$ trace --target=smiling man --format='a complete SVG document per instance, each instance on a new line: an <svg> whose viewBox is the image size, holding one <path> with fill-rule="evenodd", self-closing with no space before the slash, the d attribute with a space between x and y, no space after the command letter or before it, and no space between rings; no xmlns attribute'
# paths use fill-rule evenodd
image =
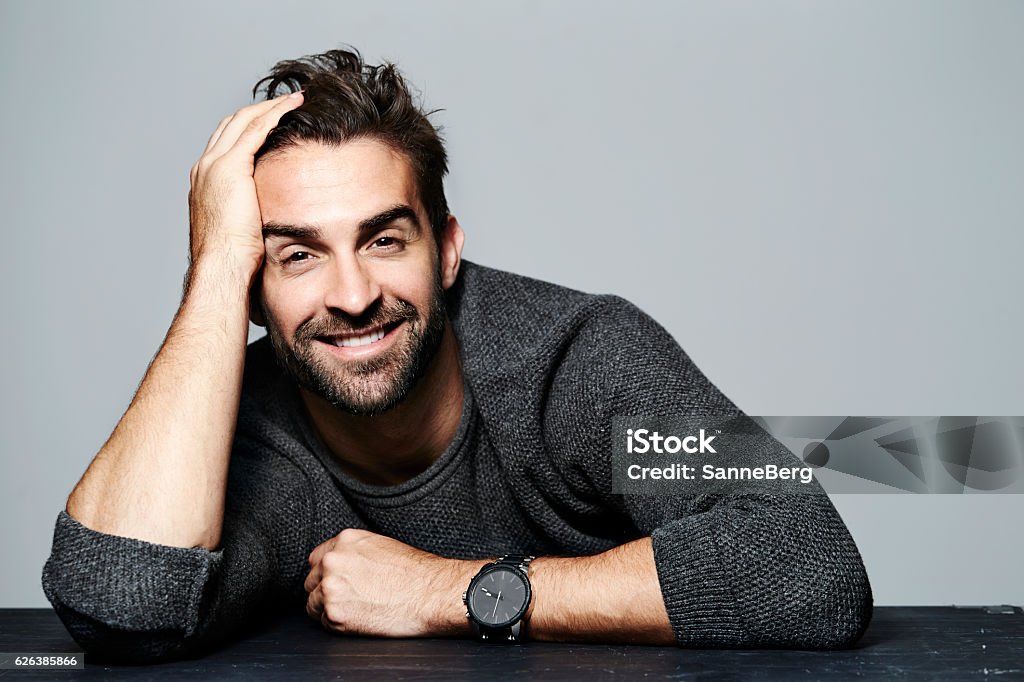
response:
<svg viewBox="0 0 1024 682"><path fill-rule="evenodd" d="M726 493L670 496L618 495L612 492L610 420L616 415L741 415L656 322L621 298L588 294L462 261L463 231L444 200L445 147L393 66L367 66L356 52L338 51L277 65L264 84L268 98L223 120L191 172L191 264L180 309L129 409L74 490L57 522L52 553L42 573L45 592L73 635L90 652L135 661L201 653L266 613L303 607L329 631L378 636L471 636L494 641L607 641L696 646L842 647L857 641L871 618L871 592L858 550L824 492L770 495L739 484ZM732 453L729 464L795 464L787 450L767 437L748 452ZM245 347L249 318L267 328L267 337Z"/></svg>
<svg viewBox="0 0 1024 682"><path fill-rule="evenodd" d="M255 176L262 216L266 251L259 322L265 325L279 361L301 388L301 397L320 435L333 452L345 453L336 464L356 477L372 483L398 483L425 469L454 437L463 400L463 384L456 341L447 324L444 291L454 285L464 236L455 218L446 216L436 242L406 156L375 138L356 138L332 147L317 143L288 144L280 153L263 152Z"/></svg>

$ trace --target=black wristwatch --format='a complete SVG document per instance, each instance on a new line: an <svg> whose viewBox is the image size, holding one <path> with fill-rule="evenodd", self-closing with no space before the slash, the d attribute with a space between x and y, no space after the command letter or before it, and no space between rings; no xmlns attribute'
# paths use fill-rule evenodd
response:
<svg viewBox="0 0 1024 682"><path fill-rule="evenodd" d="M482 641L505 642L522 641L526 637L522 621L531 602L532 592L528 574L528 565L536 557L510 554L484 566L471 581L467 590L463 595L468 617L478 638Z"/></svg>

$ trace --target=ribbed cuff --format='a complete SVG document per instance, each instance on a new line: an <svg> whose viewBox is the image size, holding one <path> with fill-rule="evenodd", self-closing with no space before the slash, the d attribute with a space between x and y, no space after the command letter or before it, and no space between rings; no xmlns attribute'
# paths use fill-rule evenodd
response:
<svg viewBox="0 0 1024 682"><path fill-rule="evenodd" d="M177 548L102 533L89 529L62 511L57 518L51 555L45 565L42 577L43 589L50 602L115 628L130 631L173 630L183 632L186 637L194 633L197 625L204 588L223 560L221 550L212 552L202 548Z"/></svg>
<svg viewBox="0 0 1024 682"><path fill-rule="evenodd" d="M748 637L738 617L735 598L730 585L730 575L722 560L713 537L706 526L683 519L654 530L651 536L655 562L666 609L679 645L693 647L743 646Z"/></svg>

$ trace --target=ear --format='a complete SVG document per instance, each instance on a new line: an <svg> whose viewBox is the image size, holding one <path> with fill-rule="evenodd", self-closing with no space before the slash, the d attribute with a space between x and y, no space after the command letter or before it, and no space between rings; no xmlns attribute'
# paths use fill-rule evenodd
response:
<svg viewBox="0 0 1024 682"><path fill-rule="evenodd" d="M261 305L262 289L262 267L255 275L249 294L249 318L252 323L258 326L266 328L266 324Z"/></svg>
<svg viewBox="0 0 1024 682"><path fill-rule="evenodd" d="M440 236L439 252L442 281L442 285L445 290L449 289L455 282L459 271L464 240L464 233L455 216L449 214L444 228Z"/></svg>

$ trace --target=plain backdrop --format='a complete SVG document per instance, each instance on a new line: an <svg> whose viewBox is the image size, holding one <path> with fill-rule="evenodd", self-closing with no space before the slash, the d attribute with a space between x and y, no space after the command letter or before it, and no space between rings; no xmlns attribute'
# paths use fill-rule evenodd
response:
<svg viewBox="0 0 1024 682"><path fill-rule="evenodd" d="M451 157L449 202L466 231L468 259L588 291L622 294L662 322L709 377L749 415L1024 415L1020 268L1024 187L1024 2L609 2L587 1L419 2L68 2L3 0L0 4L0 211L2 215L2 458L0 470L1 607L44 606L39 580L58 510L128 404L176 310L186 261L188 172L220 118L250 101L249 90L274 62L352 43L371 60L396 60L443 126ZM1023 603L1020 495L848 495L834 497L864 556L878 604Z"/></svg>

